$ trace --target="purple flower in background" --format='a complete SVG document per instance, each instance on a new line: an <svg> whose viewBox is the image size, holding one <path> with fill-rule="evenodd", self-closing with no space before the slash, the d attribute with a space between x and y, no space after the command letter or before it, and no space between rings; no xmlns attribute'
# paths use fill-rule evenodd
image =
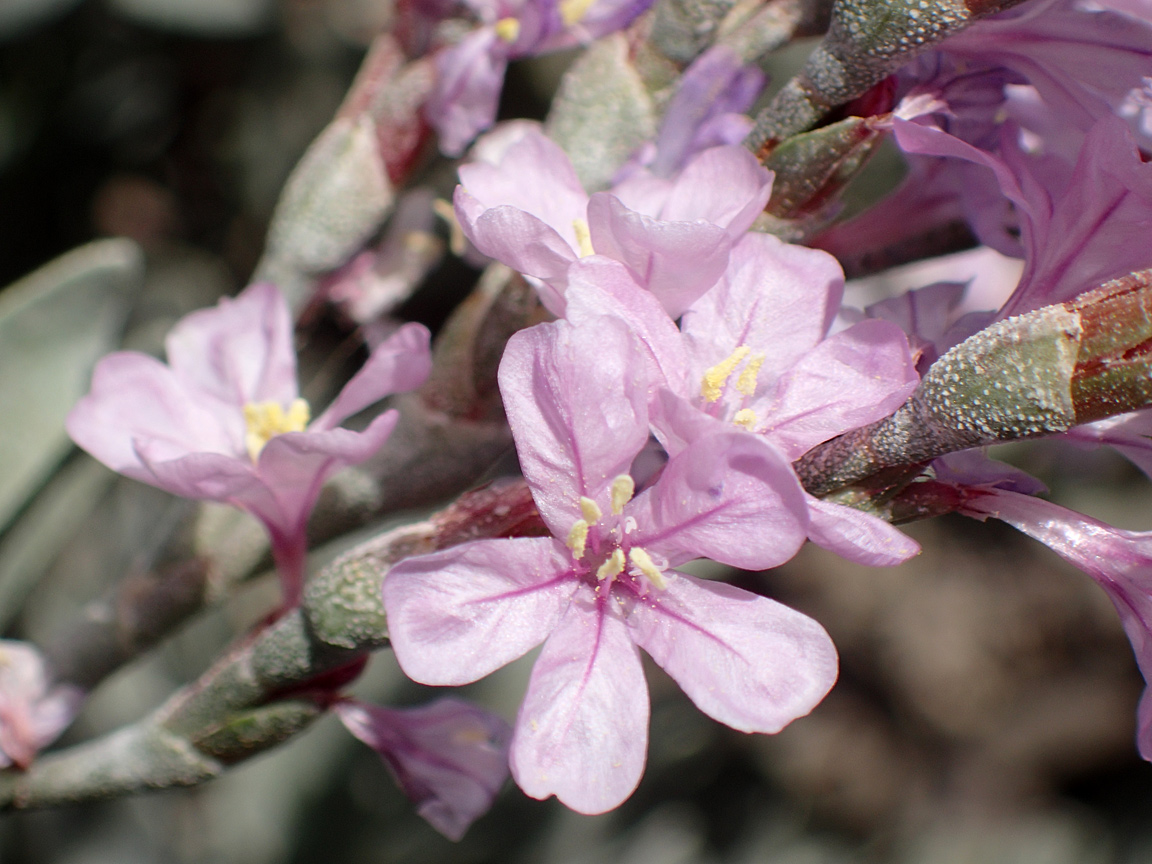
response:
<svg viewBox="0 0 1152 864"><path fill-rule="evenodd" d="M403 792L417 806L417 812L438 831L451 840L460 840L471 824L488 811L508 776L507 754L512 728L501 718L469 702L448 697L417 708L389 709L346 699L332 707L347 729L357 738L379 753Z"/></svg>
<svg viewBox="0 0 1152 864"><path fill-rule="evenodd" d="M1146 682L1152 681L1152 532L1135 532L1118 529L1050 502L1013 491L986 486L967 490L964 514L983 520L991 516L1006 522L1051 548L1067 561L1091 576L1106 592L1116 608ZM1143 758L1152 761L1152 691L1146 687L1138 709L1137 744Z"/></svg>
<svg viewBox="0 0 1152 864"><path fill-rule="evenodd" d="M1118 130L1115 115L1131 118L1132 128L1142 131L1147 124L1148 82L1152 66L1152 26L1146 5L1136 1L1087 3L1080 0L1034 0L1008 12L976 22L902 70L899 83L905 94L895 113L897 118L935 124L944 133L935 138L897 119L897 141L910 157L909 177L894 194L860 216L827 231L815 243L843 259L890 246L962 218L980 241L1007 255L1026 257L1034 271L1006 314L1016 314L1054 300L1033 301L1041 295L1063 300L1087 286L1076 285L1077 257L1093 263L1100 253L1106 261L1115 247L1128 252L1138 245L1115 233L1133 221L1130 202L1123 215L1112 213L1108 198L1119 184L1131 183L1138 196L1145 182L1135 178L1137 161L1120 150L1135 150L1130 136ZM951 145L940 141L947 135L959 140Z"/></svg>
<svg viewBox="0 0 1152 864"><path fill-rule="evenodd" d="M76 687L54 684L41 653L27 643L0 639L0 768L14 765L22 769L29 766L40 749L53 741L71 722L83 699L83 693Z"/></svg>
<svg viewBox="0 0 1152 864"><path fill-rule="evenodd" d="M1081 0L1038 0L997 16L984 19L948 38L940 46L941 52L965 65L999 65L1020 75L1035 87L1047 110L1060 119L1059 127L1067 133L1086 132L1094 123L1116 111L1152 68L1152 27L1149 22L1104 8L1115 4L1102 2L1094 10Z"/></svg>
<svg viewBox="0 0 1152 864"><path fill-rule="evenodd" d="M619 265L599 257L586 259L573 267L569 287L568 318L577 324L607 311L628 323L647 347L652 379L668 389L662 395L652 388L655 432L673 458L698 439L721 429L767 442L790 463L812 447L843 432L887 416L904 402L918 382L905 335L894 323L867 320L831 336L826 335L840 303L844 281L838 263L826 253L788 244L768 235L750 234L735 247L723 278L684 314L680 330ZM859 511L804 495L809 513L808 536L816 543L857 562L875 565L897 564L918 552L918 545L886 522Z"/></svg>
<svg viewBox="0 0 1152 864"><path fill-rule="evenodd" d="M1069 299L1103 282L1152 264L1146 237L1152 228L1152 167L1144 163L1126 124L1113 116L1100 121L1085 138L1077 163L1070 169L1055 159L1034 159L1010 144L1002 148L1001 157L974 147L933 127L895 120L896 137L905 151L963 159L989 168L1005 197L1015 205L1025 257L1025 270L1015 291L999 312L1003 318Z"/></svg>
<svg viewBox="0 0 1152 864"><path fill-rule="evenodd" d="M615 182L620 183L644 167L659 177L669 177L679 170L697 153L715 146L741 144L753 127L753 122L744 112L750 109L766 83L766 76L756 64L745 64L731 47L719 43L707 50L686 69L664 114L656 140L645 144L617 174Z"/></svg>
<svg viewBox="0 0 1152 864"><path fill-rule="evenodd" d="M286 607L299 603L306 548L305 525L324 481L339 468L359 463L378 451L398 421L396 411L384 412L360 432L338 427L342 421L387 395L419 387L430 371L429 333L421 324L407 324L374 350L364 367L352 378L325 412L310 422L309 405L298 395L291 315L281 293L271 284L255 284L236 297L184 317L166 336L167 365L148 355L121 351L105 357L95 366L91 392L79 401L67 418L67 429L75 442L113 470L183 497L227 502L250 512L266 525L282 580Z"/></svg>
<svg viewBox="0 0 1152 864"><path fill-rule="evenodd" d="M626 26L650 5L651 0L481 0L466 0L466 4L480 21L482 25L454 45L440 51L436 57L437 85L425 109L426 116L439 135L441 150L448 156L459 156L475 136L494 122L507 65L510 60L547 53L590 41Z"/></svg>
<svg viewBox="0 0 1152 864"><path fill-rule="evenodd" d="M722 275L732 246L741 238L764 207L771 192L772 175L743 147L715 147L696 155L674 179L662 179L646 173L633 176L610 191L586 195L565 152L538 131L529 130L505 149L498 164L477 161L459 168L462 184L455 193L456 213L463 231L481 252L545 283L539 292L544 305L558 317L564 314L564 290L569 266L579 258L598 253L624 263L638 283L656 295L672 317L677 317Z"/></svg>
<svg viewBox="0 0 1152 864"><path fill-rule="evenodd" d="M636 495L630 467L649 439L647 364L642 347L618 318L602 317L577 325L562 321L525 330L510 339L500 370L500 385L526 480L552 537L477 541L399 563L385 579L384 596L393 648L405 673L424 684L453 685L477 680L544 642L517 719L510 754L512 773L524 792L539 799L553 794L579 812L596 813L616 807L636 788L646 759L649 706L638 649L643 648L709 716L745 732L775 732L816 705L836 679L836 651L818 623L767 598L677 572L675 566L700 556L752 570L775 566L793 556L807 533L807 509L790 464L765 441L724 430L702 437L669 461L653 484Z"/></svg>

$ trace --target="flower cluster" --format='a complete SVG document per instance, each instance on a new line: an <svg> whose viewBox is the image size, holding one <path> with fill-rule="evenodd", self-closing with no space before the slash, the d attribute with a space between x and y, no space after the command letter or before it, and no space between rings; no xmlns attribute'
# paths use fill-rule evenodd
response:
<svg viewBox="0 0 1152 864"><path fill-rule="evenodd" d="M774 733L814 709L838 678L837 650L819 622L772 599L690 571L697 558L756 572L787 563L808 540L860 565L895 566L920 551L891 521L947 510L1010 522L1088 572L1113 598L1146 676L1152 675L1152 556L1147 535L1112 528L1042 500L1033 478L988 460L971 445L1054 433L1116 446L1151 475L1148 309L1152 192L1147 96L1152 73L1152 18L1145 3L1060 0L978 4L984 20L940 23L937 43L862 44L893 29L857 27L839 2L813 67L783 89L756 124L745 115L765 85L758 54L816 24L777 9L737 8L715 26L714 44L683 48L710 28L671 39L666 8L644 18L647 0L416 0L403 6L409 52L435 72L418 110L453 158L493 123L508 61L581 44L629 26L626 86L576 89L613 99L642 90L644 141L588 179L553 129L527 120L500 124L478 139L461 165L451 207L424 188L406 190L376 253L358 248L316 282L317 298L341 303L374 345L364 365L315 419L297 384L293 315L277 287L263 282L181 320L166 338L167 362L129 351L104 357L66 424L74 441L114 471L184 497L229 503L254 515L266 529L283 588L283 613L302 615L310 517L326 480L387 448L399 411L378 411L354 429L340 425L392 394L443 386L486 351L504 409L460 411L459 425L493 415L512 440L535 512L508 528L473 524L452 535L435 518L374 571L383 582L333 601L355 622L328 644L352 651L357 675L369 649L389 643L406 675L423 685L466 685L539 648L514 724L451 697L417 709L378 708L336 693L322 671L293 680L379 754L430 824L455 840L490 806L509 772L524 793L594 814L617 807L638 787L645 767L650 708L641 652L667 673L704 714L742 733ZM448 219L459 245L540 303L514 333L474 332L432 359L428 329L389 317L442 257L433 212ZM1000 254L1022 259L1022 276L979 307L956 282L930 284L857 310L846 307L843 265L956 226ZM53 679L35 650L14 643L0 651L0 760L22 767L68 723L83 694ZM834 225L837 194L884 134L909 157L908 179L880 203ZM833 92L842 111L822 107L816 129L773 135ZM1099 298L1133 297L1129 320L1088 314ZM1152 696L1140 703L1140 751L1152 760ZM437 434L453 422L434 397L422 406ZM394 93L367 100L384 116L403 101ZM377 127L373 153L397 144ZM493 298L486 276L477 304Z"/></svg>

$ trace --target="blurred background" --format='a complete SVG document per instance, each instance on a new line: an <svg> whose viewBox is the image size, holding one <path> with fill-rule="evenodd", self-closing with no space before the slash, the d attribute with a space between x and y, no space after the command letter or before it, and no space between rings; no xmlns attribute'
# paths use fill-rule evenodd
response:
<svg viewBox="0 0 1152 864"><path fill-rule="evenodd" d="M328 717L293 742L203 787L0 818L0 864L177 864L304 864L308 862L618 862L622 864L899 862L903 864L1048 864L1152 862L1152 770L1134 752L1134 710L1143 685L1111 604L1088 578L1006 526L951 517L908 527L925 552L902 568L863 569L813 547L776 572L726 574L743 587L773 596L816 617L842 651L842 679L820 708L775 737L743 735L707 720L651 663L652 729L648 771L637 793L616 812L591 818L524 797L512 785L458 845L445 841L414 814L377 757ZM241 288L260 255L270 214L288 172L343 98L371 36L390 21L387 0L0 0L0 284L9 284L54 257L95 238L129 236L146 251L147 309L133 312L154 342L180 314ZM132 556L179 516L181 504L136 483L107 479L88 491L109 505L76 523L34 591L0 586L0 617L6 637L42 639L132 565ZM98 690L62 744L75 743L134 721L204 669L220 649L274 605L276 586L266 579L182 629L173 639L112 677ZM1146 480L1118 456L1036 443L999 454L1046 480L1058 502L1128 529L1152 530L1152 497ZM542 117L569 54L513 65L501 110L504 116ZM478 273L450 260L400 313L437 326ZM426 701L431 692L405 681L387 651L375 658L355 691L365 698L399 705ZM532 662L529 657L469 689L467 694L512 719ZM337 323L323 320L313 327L342 340Z"/></svg>

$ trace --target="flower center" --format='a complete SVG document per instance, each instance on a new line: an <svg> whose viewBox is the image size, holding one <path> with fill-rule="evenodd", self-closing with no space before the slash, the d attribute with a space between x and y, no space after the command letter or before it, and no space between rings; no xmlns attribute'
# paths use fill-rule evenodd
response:
<svg viewBox="0 0 1152 864"><path fill-rule="evenodd" d="M496 22L495 27L496 34L505 42L510 44L515 42L519 35L521 27L519 20L513 17L505 17Z"/></svg>
<svg viewBox="0 0 1152 864"><path fill-rule="evenodd" d="M701 396L705 403L716 403L721 399L730 378L743 361L748 360L737 377L734 385L737 392L746 398L755 394L760 369L767 356L763 353L752 354L749 346L741 345L734 350L732 354L706 371L702 377ZM747 408L741 408L731 417L734 424L753 430L758 422L755 413Z"/></svg>
<svg viewBox="0 0 1152 864"><path fill-rule="evenodd" d="M662 590L668 585L664 575L665 566L659 566L644 548L627 544L626 535L635 528L635 520L630 518L621 519L625 506L634 495L635 485L630 475L619 475L613 481L610 488L611 516L601 524L604 515L598 504L590 498L582 497L579 502L582 518L576 520L569 532L566 543L577 562L582 562L583 573L591 573L594 566L596 590L601 591L600 586L610 587L616 578L627 571L633 577L643 576L654 589ZM600 526L593 538L593 548L588 550L590 529ZM611 550L600 548L600 539L606 540Z"/></svg>
<svg viewBox="0 0 1152 864"><path fill-rule="evenodd" d="M286 412L278 402L272 401L245 404L243 409L246 426L245 444L251 460L255 463L258 459L260 452L270 439L283 433L304 431L310 419L310 409L306 400L297 397L289 406Z"/></svg>
<svg viewBox="0 0 1152 864"><path fill-rule="evenodd" d="M560 0L559 9L564 25L569 27L577 23L583 19L595 1L596 0Z"/></svg>
<svg viewBox="0 0 1152 864"><path fill-rule="evenodd" d="M581 217L573 220L573 229L577 240L578 252L580 257L587 257L595 254L590 235L590 228L587 221Z"/></svg>

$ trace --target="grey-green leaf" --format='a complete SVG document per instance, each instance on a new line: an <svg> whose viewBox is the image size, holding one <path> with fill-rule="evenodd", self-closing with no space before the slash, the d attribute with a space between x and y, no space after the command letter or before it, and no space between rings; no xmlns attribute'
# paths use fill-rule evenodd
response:
<svg viewBox="0 0 1152 864"><path fill-rule="evenodd" d="M115 347L143 274L143 256L137 244L125 239L96 241L65 254L0 293L0 467L0 530L4 529L71 447L64 425L68 412L89 387L91 370L97 359Z"/></svg>

